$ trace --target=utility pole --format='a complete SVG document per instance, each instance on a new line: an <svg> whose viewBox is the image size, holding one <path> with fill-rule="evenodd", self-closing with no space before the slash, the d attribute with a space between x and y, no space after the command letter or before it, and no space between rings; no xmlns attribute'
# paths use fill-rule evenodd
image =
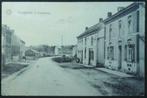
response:
<svg viewBox="0 0 147 98"><path fill-rule="evenodd" d="M63 34L61 34L61 53L63 56Z"/></svg>

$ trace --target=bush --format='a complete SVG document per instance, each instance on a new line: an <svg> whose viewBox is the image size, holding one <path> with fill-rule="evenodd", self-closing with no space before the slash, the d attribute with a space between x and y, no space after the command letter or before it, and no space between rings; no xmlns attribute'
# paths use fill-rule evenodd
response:
<svg viewBox="0 0 147 98"><path fill-rule="evenodd" d="M72 58L64 56L62 57L57 57L53 58L53 60L59 63L66 62L71 62L72 60Z"/></svg>

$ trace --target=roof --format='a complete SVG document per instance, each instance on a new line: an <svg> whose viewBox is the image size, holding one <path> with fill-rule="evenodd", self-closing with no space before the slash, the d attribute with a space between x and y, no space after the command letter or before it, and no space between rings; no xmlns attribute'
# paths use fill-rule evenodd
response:
<svg viewBox="0 0 147 98"><path fill-rule="evenodd" d="M66 49L74 49L72 48L76 45L63 45L65 46L61 46L61 48Z"/></svg>
<svg viewBox="0 0 147 98"><path fill-rule="evenodd" d="M76 37L79 38L85 35L92 33L94 33L94 31L100 30L102 25L102 21L101 23L98 23L90 27L81 34L78 36Z"/></svg>
<svg viewBox="0 0 147 98"><path fill-rule="evenodd" d="M112 16L105 19L104 22L105 24L111 21L113 21L121 17L123 17L123 16L128 14L129 13L130 13L135 10L139 7L139 4L143 4L144 3L135 2L133 3L121 10L117 12L113 15Z"/></svg>
<svg viewBox="0 0 147 98"><path fill-rule="evenodd" d="M25 50L27 51L31 50L32 51L35 53L40 53L36 50L32 49L27 49L29 50Z"/></svg>
<svg viewBox="0 0 147 98"><path fill-rule="evenodd" d="M120 17L125 15L131 12L132 11L136 10L139 6L139 4L144 4L140 2L135 2L131 4L130 5L123 9L118 12L117 12L113 15L112 16L105 19L105 21L104 19L102 23L106 23L105 24L111 21L113 21L117 19L117 18L121 18ZM90 27L81 34L78 36L76 37L79 38L91 33L92 35L92 31L94 33L93 31L100 30L101 28L101 27L100 23L98 23Z"/></svg>
<svg viewBox="0 0 147 98"><path fill-rule="evenodd" d="M22 40L20 40L21 42L25 44L26 43Z"/></svg>

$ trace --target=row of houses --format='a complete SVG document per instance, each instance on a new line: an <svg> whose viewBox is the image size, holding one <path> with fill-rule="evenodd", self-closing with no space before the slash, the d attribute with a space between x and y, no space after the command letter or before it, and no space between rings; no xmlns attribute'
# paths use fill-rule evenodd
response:
<svg viewBox="0 0 147 98"><path fill-rule="evenodd" d="M126 7L119 7L117 8L117 12L113 14L110 12L107 13L107 19L99 18L99 23L96 24L90 27L86 27L84 32L77 36L77 56L80 60L80 63L86 64L94 66L103 66L110 69L115 70L121 71L127 73L133 74L142 77L144 77L144 49L145 39L144 41L145 35L145 3L141 2L135 2L130 5Z"/></svg>
<svg viewBox="0 0 147 98"><path fill-rule="evenodd" d="M77 45L69 45L55 46L41 45L37 46L31 46L27 48L25 52L25 56L27 56L32 57L30 56L34 57L38 57L53 56L60 56L64 55L72 57L76 55L76 49L77 51L76 46Z"/></svg>
<svg viewBox="0 0 147 98"><path fill-rule="evenodd" d="M77 51L76 46L77 45L63 45L61 46L52 46L51 49L52 51L49 52L50 54L55 55L62 55L60 56L64 55L72 57L76 55L77 52L75 51Z"/></svg>
<svg viewBox="0 0 147 98"><path fill-rule="evenodd" d="M1 47L2 51L2 65L4 65L14 60L19 60L24 56L25 46L25 42L15 35L14 30L9 28L7 25L2 25L2 49Z"/></svg>

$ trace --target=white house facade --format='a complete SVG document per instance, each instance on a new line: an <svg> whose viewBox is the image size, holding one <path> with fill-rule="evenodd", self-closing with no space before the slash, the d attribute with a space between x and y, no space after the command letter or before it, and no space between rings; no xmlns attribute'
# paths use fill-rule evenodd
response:
<svg viewBox="0 0 147 98"><path fill-rule="evenodd" d="M85 28L85 32L81 34L77 37L78 41L77 52L77 56L80 60L80 63L94 66L97 66L98 63L104 64L104 39L103 24L102 20L103 22L102 18L100 18L99 23L88 28L88 27ZM101 50L98 48L101 47ZM97 55L98 53L99 55L99 56Z"/></svg>
<svg viewBox="0 0 147 98"><path fill-rule="evenodd" d="M125 8L120 7L118 8L118 12L113 15L109 12L108 15L109 17L103 21L105 25L104 30L106 35L105 44L106 42L105 48L106 46L105 53L105 67L112 69L113 69L128 73L141 76L144 77L144 48L145 40L144 42L145 32L145 7L144 3L136 3L136 2L132 4Z"/></svg>

